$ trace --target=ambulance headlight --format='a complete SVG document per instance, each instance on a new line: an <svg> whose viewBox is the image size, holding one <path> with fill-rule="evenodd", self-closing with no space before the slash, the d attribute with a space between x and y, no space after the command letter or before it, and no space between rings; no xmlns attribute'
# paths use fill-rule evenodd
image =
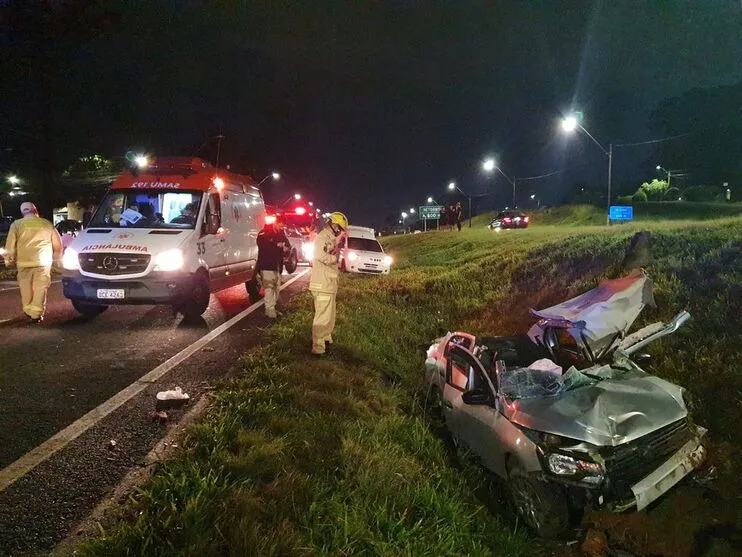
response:
<svg viewBox="0 0 742 557"><path fill-rule="evenodd" d="M309 261L313 260L314 252L314 247L313 243L309 242L302 243L301 249L305 260Z"/></svg>
<svg viewBox="0 0 742 557"><path fill-rule="evenodd" d="M68 247L64 251L62 261L62 265L65 270L75 271L79 269L79 264L78 253L73 249Z"/></svg>
<svg viewBox="0 0 742 557"><path fill-rule="evenodd" d="M184 264L183 252L179 249L172 249L158 254L155 260L154 271L173 271L181 269Z"/></svg>

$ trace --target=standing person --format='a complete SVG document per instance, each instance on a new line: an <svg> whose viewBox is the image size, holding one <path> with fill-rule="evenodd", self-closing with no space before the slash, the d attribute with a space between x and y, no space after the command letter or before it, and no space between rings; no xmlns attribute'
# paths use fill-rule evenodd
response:
<svg viewBox="0 0 742 557"><path fill-rule="evenodd" d="M461 231L463 218L463 213L460 202L457 202L454 211L455 217L455 221L457 228L459 232Z"/></svg>
<svg viewBox="0 0 742 557"><path fill-rule="evenodd" d="M45 311L47 292L51 282L51 269L54 262L58 262L61 258L63 250L62 240L51 222L40 217L36 206L28 201L21 204L23 218L11 223L6 242L6 260L9 266L16 266L23 311L33 323L41 323Z"/></svg>
<svg viewBox="0 0 742 557"><path fill-rule="evenodd" d="M257 236L258 256L256 269L260 274L261 281L265 292L265 315L271 319L275 319L281 314L276 310L284 259L290 251L290 244L285 232L285 226L282 218L278 215L273 224L266 224Z"/></svg>
<svg viewBox="0 0 742 557"><path fill-rule="evenodd" d="M326 344L333 344L332 333L335 327L336 307L336 296L338 288L339 272L339 255L343 234L348 230L348 220L343 213L335 212L328 217L327 225L316 237L314 243L314 254L309 289L313 296L315 312L312 328L312 355L322 356L326 350Z"/></svg>

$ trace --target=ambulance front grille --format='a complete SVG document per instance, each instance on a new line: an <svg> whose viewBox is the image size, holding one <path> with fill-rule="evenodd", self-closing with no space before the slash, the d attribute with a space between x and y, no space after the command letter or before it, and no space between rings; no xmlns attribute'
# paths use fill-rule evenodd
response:
<svg viewBox="0 0 742 557"><path fill-rule="evenodd" d="M147 254L103 253L94 253L90 254L81 254L78 256L81 270L91 273L113 276L116 275L130 275L142 273L146 270L149 264L151 256Z"/></svg>

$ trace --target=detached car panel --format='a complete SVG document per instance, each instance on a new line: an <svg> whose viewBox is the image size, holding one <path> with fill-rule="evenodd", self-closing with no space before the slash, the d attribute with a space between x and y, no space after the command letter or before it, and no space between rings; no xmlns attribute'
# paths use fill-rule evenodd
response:
<svg viewBox="0 0 742 557"><path fill-rule="evenodd" d="M599 287L572 300L535 313L541 320L524 336L479 338L466 333L451 333L433 343L426 354L426 379L453 436L479 456L484 466L507 480L520 515L540 536L555 536L568 525L568 506L594 506L616 511L645 508L700 465L707 454L701 440L707 430L692 423L681 387L646 373L629 357L639 348L678 329L690 316L684 311L668 323L653 324L627 337L626 333L646 303L652 303L650 279L641 271L623 279L601 283Z"/></svg>

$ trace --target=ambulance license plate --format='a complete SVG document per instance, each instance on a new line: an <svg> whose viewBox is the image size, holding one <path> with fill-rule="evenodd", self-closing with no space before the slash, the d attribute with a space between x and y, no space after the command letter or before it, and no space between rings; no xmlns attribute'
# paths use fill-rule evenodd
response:
<svg viewBox="0 0 742 557"><path fill-rule="evenodd" d="M125 289L97 289L97 299L123 299L125 296Z"/></svg>

